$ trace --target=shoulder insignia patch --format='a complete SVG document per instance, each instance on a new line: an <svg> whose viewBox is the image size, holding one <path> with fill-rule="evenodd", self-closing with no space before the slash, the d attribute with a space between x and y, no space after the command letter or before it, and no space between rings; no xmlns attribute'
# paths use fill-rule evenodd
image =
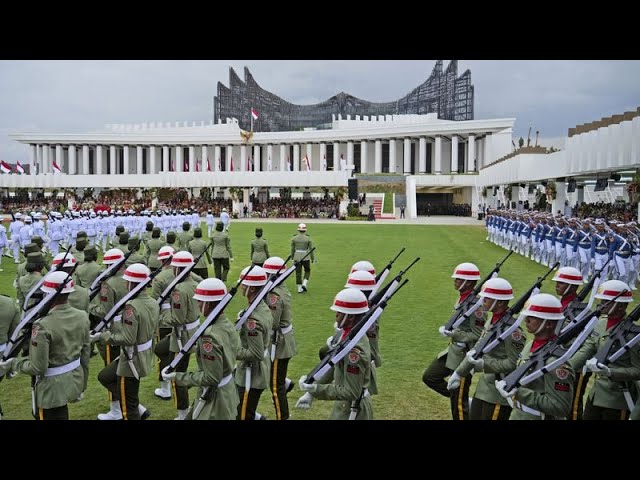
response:
<svg viewBox="0 0 640 480"><path fill-rule="evenodd" d="M523 336L521 331L519 330L515 330L511 335L512 340L516 342L520 342L522 340Z"/></svg>
<svg viewBox="0 0 640 480"><path fill-rule="evenodd" d="M249 331L252 331L256 329L257 325L255 320L251 319L250 319L246 321L246 326Z"/></svg>
<svg viewBox="0 0 640 480"><path fill-rule="evenodd" d="M34 325L32 328L32 330L31 337L34 338L37 336L40 329L40 326L38 325Z"/></svg>
<svg viewBox="0 0 640 480"><path fill-rule="evenodd" d="M484 319L484 310L483 310L480 308L478 308L474 313L476 317L480 319Z"/></svg>
<svg viewBox="0 0 640 480"><path fill-rule="evenodd" d="M569 375L569 371L562 367L561 367L557 369L556 369L555 373L557 377L561 380L562 380L566 379Z"/></svg>
<svg viewBox="0 0 640 480"><path fill-rule="evenodd" d="M100 292L101 296L106 296L108 292L108 288L106 284L102 284Z"/></svg>
<svg viewBox="0 0 640 480"><path fill-rule="evenodd" d="M203 343L202 346L204 352L209 353L213 350L213 344L210 342L207 341Z"/></svg>
<svg viewBox="0 0 640 480"><path fill-rule="evenodd" d="M134 315L134 309L129 305L128 305L125 310L124 314L125 318L132 318Z"/></svg>
<svg viewBox="0 0 640 480"><path fill-rule="evenodd" d="M568 383L558 382L554 382L554 389L558 391L561 391L566 392L570 391L570 386Z"/></svg>
<svg viewBox="0 0 640 480"><path fill-rule="evenodd" d="M358 362L360 358L360 354L358 350L357 349L352 349L349 353L348 355L348 359L349 363L354 364Z"/></svg>
<svg viewBox="0 0 640 480"><path fill-rule="evenodd" d="M175 302L180 302L181 298L181 296L179 292L174 292L172 295L172 300Z"/></svg>
<svg viewBox="0 0 640 480"><path fill-rule="evenodd" d="M269 297L269 305L274 305L276 304L278 300L278 296L274 294L271 294Z"/></svg>

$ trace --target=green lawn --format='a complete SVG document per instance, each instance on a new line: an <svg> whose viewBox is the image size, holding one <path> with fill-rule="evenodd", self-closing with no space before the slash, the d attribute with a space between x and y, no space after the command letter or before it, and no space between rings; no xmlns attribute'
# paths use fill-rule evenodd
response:
<svg viewBox="0 0 640 480"><path fill-rule="evenodd" d="M421 380L423 371L438 352L445 348L447 342L436 330L448 319L457 296L452 286L451 271L456 264L467 261L477 263L483 275L505 256L506 251L486 241L484 227L363 224L359 225L310 224L308 232L317 247L318 264L313 265L308 294L295 294L295 273L287 283L294 296L294 324L300 353L290 362L289 377L296 381L316 364L318 350L333 331L334 313L329 308L336 293L343 288L351 265L359 260L370 260L379 270L404 246L405 251L395 264L392 273L396 273L418 256L422 258L405 276L411 281L395 296L382 317L380 343L384 364L378 371L379 395L373 397L374 415L376 419L450 419L448 400L427 389ZM29 419L31 402L28 376L21 376L0 382L0 396L6 419ZM71 419L91 419L108 408L107 394L96 378L102 364L100 356L92 358L89 386L82 401L69 406ZM501 275L512 283L517 297L525 291L546 268L514 254L503 267ZM250 241L257 223L237 223L232 223L230 232L235 259L232 265L229 285L237 279L241 269L250 263ZM157 375L150 375L141 382L140 399L152 412L152 419L172 419L177 414L173 402L157 399L152 392L158 386ZM286 258L290 251L289 238L295 233L295 224L265 223L263 227L271 254ZM307 411L294 410L293 406L301 393L297 387L289 395L292 419L327 419L332 402L315 401L312 409ZM0 293L16 296L11 284L15 276L15 266L10 258L3 257L4 272L0 274ZM259 410L272 419L274 410L269 393L264 391ZM227 311L227 316L233 319L245 303L238 293ZM548 279L542 291L553 293L553 283ZM196 362L192 357L191 368L195 368ZM190 393L192 399L196 392L192 389Z"/></svg>

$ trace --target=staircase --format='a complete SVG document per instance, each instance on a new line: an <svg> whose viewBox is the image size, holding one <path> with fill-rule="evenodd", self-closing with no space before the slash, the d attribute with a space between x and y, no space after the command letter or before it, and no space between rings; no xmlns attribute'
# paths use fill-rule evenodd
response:
<svg viewBox="0 0 640 480"><path fill-rule="evenodd" d="M376 219L376 220L381 219L395 219L395 215L391 214L383 214L382 211L383 204L384 198L384 193L382 198L377 197L373 199L374 214Z"/></svg>

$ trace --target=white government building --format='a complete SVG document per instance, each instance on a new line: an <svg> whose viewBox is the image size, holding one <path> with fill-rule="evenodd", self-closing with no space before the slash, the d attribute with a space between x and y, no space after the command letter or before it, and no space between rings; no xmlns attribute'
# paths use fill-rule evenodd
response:
<svg viewBox="0 0 640 480"><path fill-rule="evenodd" d="M234 118L215 124L172 124L108 125L106 130L82 134L38 133L15 133L11 138L30 147L31 175L0 175L0 188L84 188L89 186L105 188L198 187L345 187L355 168L361 174L402 174L406 183L406 217L417 217L418 195L422 193L452 193L453 203L470 203L475 216L479 204L495 205L499 199L504 202L504 186L509 185L537 185L548 179L557 179L557 196L552 207L556 212L567 198L566 182L572 176L578 180L577 201L584 199L584 185L588 190L597 177L616 172L629 172L640 166L640 109L570 129L564 150L550 153L538 146L512 151L513 118L461 121L440 120L435 114L345 118L334 117L330 129L255 133L247 139ZM512 200L529 199L528 187L513 186ZM62 169L62 174L54 173L54 163ZM355 158L353 146L358 146L359 158ZM485 187L490 188L486 198L482 194ZM327 159L328 144L332 153Z"/></svg>

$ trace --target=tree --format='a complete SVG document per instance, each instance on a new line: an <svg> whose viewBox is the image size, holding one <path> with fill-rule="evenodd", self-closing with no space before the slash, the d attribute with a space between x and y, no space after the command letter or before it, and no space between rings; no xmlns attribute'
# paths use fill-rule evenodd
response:
<svg viewBox="0 0 640 480"><path fill-rule="evenodd" d="M522 148L524 145L524 140L521 136L518 142L520 148Z"/></svg>

